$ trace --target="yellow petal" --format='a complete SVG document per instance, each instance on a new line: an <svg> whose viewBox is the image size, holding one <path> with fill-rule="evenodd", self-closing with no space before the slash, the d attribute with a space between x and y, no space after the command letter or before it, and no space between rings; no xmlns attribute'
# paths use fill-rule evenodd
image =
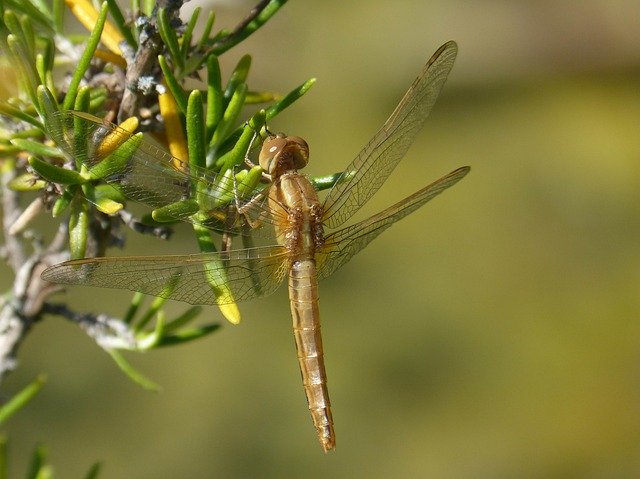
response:
<svg viewBox="0 0 640 479"><path fill-rule="evenodd" d="M133 133L139 127L139 121L137 117L130 117L125 120L119 125L119 129L113 131L107 135L105 137L97 148L96 152L99 158L103 158L112 152L130 138Z"/></svg>
<svg viewBox="0 0 640 479"><path fill-rule="evenodd" d="M127 65L126 60L121 56L110 51L104 50L95 50L95 57L99 58L104 61L110 63L114 64L124 69Z"/></svg>
<svg viewBox="0 0 640 479"><path fill-rule="evenodd" d="M239 309L235 303L231 303L229 304L225 304L219 305L219 309L228 321L235 325L239 324L241 320L241 315Z"/></svg>
<svg viewBox="0 0 640 479"><path fill-rule="evenodd" d="M107 198L104 198L97 202L96 207L98 210L108 215L113 215L122 209L123 209L124 205L118 202L111 200Z"/></svg>
<svg viewBox="0 0 640 479"><path fill-rule="evenodd" d="M180 119L177 105L173 96L167 88L164 93L159 96L159 104L160 112L164 120L165 126L165 134L167 139L169 150L174 157L181 161L173 163L176 168L184 169L187 165L188 153L184 132Z"/></svg>
<svg viewBox="0 0 640 479"><path fill-rule="evenodd" d="M98 17L98 13L93 6L88 0L65 0L65 2L72 12L87 30L91 31L94 27ZM122 53L119 44L125 39L116 27L112 23L107 20L104 26L101 39L102 43L110 50L121 57Z"/></svg>

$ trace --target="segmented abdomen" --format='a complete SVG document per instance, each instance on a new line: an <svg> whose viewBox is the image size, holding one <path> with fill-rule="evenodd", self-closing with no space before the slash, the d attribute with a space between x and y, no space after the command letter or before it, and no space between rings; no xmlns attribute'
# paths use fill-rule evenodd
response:
<svg viewBox="0 0 640 479"><path fill-rule="evenodd" d="M324 363L318 302L318 293L316 267L314 258L294 260L289 270L289 291L293 324L293 329L299 364L303 380L303 384L309 407L319 439L325 452L335 448L335 439Z"/></svg>

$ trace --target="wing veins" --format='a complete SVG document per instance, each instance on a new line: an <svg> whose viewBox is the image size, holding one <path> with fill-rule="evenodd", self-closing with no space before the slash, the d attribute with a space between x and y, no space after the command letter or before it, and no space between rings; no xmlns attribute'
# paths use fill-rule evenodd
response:
<svg viewBox="0 0 640 479"><path fill-rule="evenodd" d="M236 193L235 187L221 184L223 174L214 175L206 169L189 166L186 162L171 155L143 138L136 151L121 168L108 167L104 179L107 183L120 188L128 199L147 205L154 209L195 196L195 192L190 193L194 184L203 184L211 189L202 193L215 205L223 197L236 198L222 207L237 205L241 207L252 203L248 208L247 214L261 218L266 223L275 223L281 215L279 211L271 210L265 201L251 202L252 199L261 194L266 198L263 190L247 198L237 198ZM76 159L91 169L103 160L97 155L97 148L107 134L116 133L127 139L133 137L131 133L107 121L82 112L70 111L61 111L54 114L60 121L61 131L49 131L50 135L70 159ZM75 142L73 126L74 120L84 122L87 128L82 140L87 145L86 154L76 155L74 149ZM241 233L240 228L229 229L221 225L213 225L196 221L190 218L175 218L198 223L218 231L229 231L235 234Z"/></svg>
<svg viewBox="0 0 640 479"><path fill-rule="evenodd" d="M433 107L451 69L457 53L457 45L453 42L447 42L434 54L385 123L346 169L325 200L326 224L331 227L338 227L354 214L382 185L405 154Z"/></svg>
<svg viewBox="0 0 640 479"><path fill-rule="evenodd" d="M325 278L345 264L356 254L363 249L374 239L393 224L419 208L462 179L469 171L470 167L462 167L442 177L431 184L373 216L358 223L345 227L330 234L325 239L325 250L319 254L319 278Z"/></svg>
<svg viewBox="0 0 640 479"><path fill-rule="evenodd" d="M152 257L110 257L68 261L48 268L42 275L43 279L57 283L126 289L194 304L227 304L232 302L243 301L270 294L278 288L287 272L288 257L283 247L277 246L271 246L239 250L235 250L228 253L208 253L189 255L176 255ZM207 278L211 274L220 275L219 284L220 290L215 292ZM231 296L224 294L227 290L231 292Z"/></svg>

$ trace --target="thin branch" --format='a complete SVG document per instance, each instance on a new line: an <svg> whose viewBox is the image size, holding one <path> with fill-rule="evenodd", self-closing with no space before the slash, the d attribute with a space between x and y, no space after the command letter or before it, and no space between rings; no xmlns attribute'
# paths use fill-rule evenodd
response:
<svg viewBox="0 0 640 479"><path fill-rule="evenodd" d="M25 250L22 238L9 233L12 226L22 213L19 206L18 192L11 190L7 185L16 175L15 168L5 164L2 173L2 225L5 242L3 246L3 255L9 265L16 275L14 282L14 292L6 295L0 307L0 379L4 377L6 373L13 370L16 366L16 350L33 322L21 315L24 305L16 296L16 292L28 290L28 275L18 273L24 270L26 258Z"/></svg>
<svg viewBox="0 0 640 479"><path fill-rule="evenodd" d="M32 325L39 320L44 299L58 288L40 280L40 272L48 265L60 261L60 253L53 250L43 255L38 249L28 257L25 244L28 240L27 235L13 235L11 229L15 227L16 221L25 214L19 207L19 193L9 188L8 184L16 175L16 169L5 163L2 173L2 225L5 242L2 249L3 256L15 274L12 290L6 294L0 305L0 381L17 366L17 352L19 347Z"/></svg>
<svg viewBox="0 0 640 479"><path fill-rule="evenodd" d="M68 224L66 221L62 221L58 226L58 229L54 237L47 248L46 253L60 253L64 251L67 247L68 235Z"/></svg>
<svg viewBox="0 0 640 479"><path fill-rule="evenodd" d="M40 195L29 204L8 229L8 235L14 236L24 231L30 224L44 209L44 203L43 199Z"/></svg>
<svg viewBox="0 0 640 479"><path fill-rule="evenodd" d="M39 318L39 307L43 291L40 287L43 283L39 279L37 255L34 254L19 267L14 279L12 292L6 295L0 309L0 380L17 366L16 356L18 348L30 328Z"/></svg>
<svg viewBox="0 0 640 479"><path fill-rule="evenodd" d="M61 316L79 325L79 327L101 347L106 350L117 349L128 349L133 350L137 348L137 343L134 334L129 325L124 322L120 319L103 314L81 313L72 310L64 304L45 302L41 312Z"/></svg>
<svg viewBox="0 0 640 479"><path fill-rule="evenodd" d="M260 20L261 14L270 7L277 9L279 8L278 3L283 4L288 0L282 0L274 4L274 0L261 0L249 13L234 29L230 34L217 41L204 52L205 56L212 52L219 54L233 47L247 37L265 23L266 19ZM255 22L253 27L250 25ZM272 13L267 16L272 16Z"/></svg>
<svg viewBox="0 0 640 479"><path fill-rule="evenodd" d="M164 240L168 240L172 234L172 230L167 226L155 226L142 223L140 219L137 218L126 210L120 210L118 214L124 224L134 231L143 234L149 234Z"/></svg>
<svg viewBox="0 0 640 479"><path fill-rule="evenodd" d="M158 8L165 8L170 18L178 18L179 10L183 4L183 0L158 0L151 18L143 17L138 17L138 28L140 28L138 49L132 62L128 62L125 80L125 88L118 115L118 121L120 122L129 117L137 115L142 94L140 87L141 79L155 75L157 71L157 56L162 51L163 45L157 28L156 17Z"/></svg>
<svg viewBox="0 0 640 479"><path fill-rule="evenodd" d="M256 19L269 4L272 0L262 0L253 8L251 10L247 16L243 19L225 39L220 42L220 44L224 43L233 42L232 40L239 36L246 28L250 23Z"/></svg>
<svg viewBox="0 0 640 479"><path fill-rule="evenodd" d="M16 272L25 261L26 257L24 246L20 238L9 233L15 221L21 216L22 212L19 205L19 193L13 190L8 187L9 182L15 178L16 174L15 168L5 165L4 166L1 177L2 185L2 222L7 260L13 271Z"/></svg>

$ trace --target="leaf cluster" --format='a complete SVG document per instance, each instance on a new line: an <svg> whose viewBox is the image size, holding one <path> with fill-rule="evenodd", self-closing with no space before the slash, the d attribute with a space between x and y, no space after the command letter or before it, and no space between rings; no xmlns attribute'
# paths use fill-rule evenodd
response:
<svg viewBox="0 0 640 479"><path fill-rule="evenodd" d="M204 171L208 177L236 184L240 194L249 196L260 188L261 170L247 168L244 161L255 137L266 134L266 123L305 94L315 81L311 78L284 96L272 92L251 90L248 86L252 57L244 54L224 82L218 58L260 28L279 10L286 0L261 1L235 28L216 30L213 11L201 20L202 9L197 7L186 23L177 15L181 2L132 0L127 13L113 0L104 1L96 7L87 0L4 0L0 2L0 59L10 63L18 77L19 88L0 99L0 164L3 171L11 170L12 178L6 187L32 201L13 223L10 234L28 237L37 214L47 211L66 229L68 254L72 259L101 254L118 240L114 215L137 231L163 237L169 235L166 224L204 209L196 188L194 197L159 208L140 220L127 213L127 198L116 188L103 182L107 173L137 153L142 140L140 129L151 134L194 171ZM165 299L157 298L144 309L142 295L136 293L122 318L107 318L102 315L75 313L63 305L44 302L42 313L56 314L78 323L114 360L127 375L145 388L157 389L157 385L135 370L120 353L124 350L141 352L196 340L216 331L218 324L192 325L201 308L195 306L169 319L163 309ZM90 154L84 114L119 122L116 137L101 140L103 162L90 168L78 160ZM0 422L24 405L43 385L39 378L0 410ZM214 251L216 240L209 230L194 224L194 233L202 251ZM72 14L87 30L86 36L67 33L65 15ZM34 456L35 477L47 477L43 449L38 449ZM222 311L233 322L240 321L235 305ZM335 182L335 176L317 179L316 185L323 189ZM247 105L263 106L250 118L242 118ZM217 206L222 211L234 198L228 197ZM68 111L78 112L73 122L66 121ZM211 287L220 287L220 278L216 278Z"/></svg>
<svg viewBox="0 0 640 479"><path fill-rule="evenodd" d="M197 8L187 23L178 18L175 2L163 9L163 2L130 5L135 17L130 22L114 0L103 2L98 10L84 0L67 0L68 11L60 1L54 2L51 10L38 0L24 2L5 2L2 6L0 46L17 68L21 80L18 94L0 103L0 112L6 120L0 143L3 154L19 160L13 164L22 171L9 183L11 188L22 192L39 190L48 194L53 218L67 219L70 258L81 258L104 250L106 242L94 233L97 214L113 215L126 208L126 198L115 188L102 182L107 171L114 171L113 161L125 161L136 153L141 141L137 118L145 115L146 130L156 131L174 156L186 161L195 170L208 172L210 177L237 184L240 192L248 195L259 186L260 171L241 168L252 140L268 121L303 95L314 82L309 80L282 98L268 91L250 91L247 84L251 61L248 55L242 57L224 85L218 58L264 24L282 5L284 1L263 2L233 30L222 29L214 33L215 14L209 12L200 35L194 34L202 9ZM128 89L103 80L107 77L130 76L132 70L137 76L138 85L147 82L133 93L138 97L136 114L118 126L124 133L99 165L89 169L78 158L87 158L86 122L77 121L70 125L64 123L61 113L70 110L101 116L109 113L122 115ZM151 223L151 231L157 231L157 220L173 221L194 212L194 199L162 207L137 225ZM70 10L90 31L84 40L65 34L63 15ZM202 228L193 228L202 251L211 251L214 246L209 232ZM246 104L273 103L241 124L240 117ZM201 88L185 90L184 81L199 75L206 77ZM150 51L154 60L140 67L137 59ZM70 68L73 72L66 82L60 82L58 71ZM227 309L226 315L233 322L239 322L239 313ZM28 227L31 217L19 222L22 229ZM99 244L91 249L92 240Z"/></svg>

